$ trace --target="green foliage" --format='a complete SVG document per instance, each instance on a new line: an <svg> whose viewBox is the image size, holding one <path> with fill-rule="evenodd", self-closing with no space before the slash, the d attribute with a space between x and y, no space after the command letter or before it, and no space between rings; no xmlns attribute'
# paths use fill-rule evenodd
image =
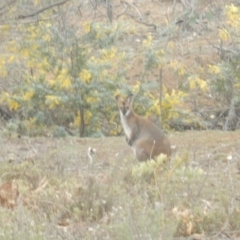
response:
<svg viewBox="0 0 240 240"><path fill-rule="evenodd" d="M81 136L119 135L122 131L119 124L114 95L120 92L128 92L139 93L139 104L137 111L141 114L149 116L154 114L158 120L162 114L162 124L164 128L168 128L168 121L179 116L175 110L179 107L184 95L181 91L173 91L169 93L167 89L160 90L158 80L150 73L167 65L168 57L156 38L149 33L139 46L139 51L135 53L125 45L125 39L132 39L137 33L136 24L120 19L111 24L106 24L99 21L85 21L79 25L62 14L59 22L48 17L55 13L51 10L41 13L47 20L29 23L18 29L21 37L18 41L11 41L6 48L11 58L0 61L3 76L8 78L7 63L15 63L15 69L19 69L18 74L18 82L1 94L1 102L8 105L10 110L18 116L21 132L32 136L46 134L46 128L56 125L63 129L67 129L75 136L77 128ZM130 85L128 81L128 73L131 69L133 60L139 58L144 64L138 71L139 79L134 80ZM33 6L38 6L40 2L36 1ZM54 136L59 135L53 132Z"/></svg>
<svg viewBox="0 0 240 240"><path fill-rule="evenodd" d="M120 91L131 92L131 86L127 85L126 76L130 55L124 49L119 47L118 42L125 35L135 31L124 22L120 22L113 25L107 25L96 22L83 24L82 29L84 34L78 35L76 25L71 25L63 31L51 21L30 24L22 30L24 38L19 47L18 61L25 65L20 75L22 83L15 85L11 92L2 93L2 102L7 103L12 111L17 112L22 120L21 127L22 133L33 135L43 130L44 124L48 127L54 124L74 129L79 128L80 136L117 135L122 131L116 123L117 115L114 95ZM139 93L141 109L140 113L159 117L161 113L160 108L162 107L163 122L166 123L170 118L174 118L174 109L180 102L183 95L180 91L177 98L175 91L170 94L164 88L165 98L161 107L159 102L158 82L154 79L146 81L146 73L164 64L164 53L161 49L157 49L150 35L143 42L143 56L146 62L141 79L132 88L132 92Z"/></svg>
<svg viewBox="0 0 240 240"><path fill-rule="evenodd" d="M216 97L224 96L225 100L227 100L228 104L233 100L235 103L239 103L239 96L238 98L240 88L239 67L239 61L240 57L238 49L239 49L238 36L239 34L240 16L239 8L232 4L230 5L226 5L225 10L225 25L219 29L219 39L221 43L219 47L221 56L221 61L214 65L209 65L210 82L212 90L218 96Z"/></svg>
<svg viewBox="0 0 240 240"><path fill-rule="evenodd" d="M55 21L50 18L34 23L28 23L19 29L20 37L17 42L13 40L6 45L5 51L9 53L0 57L0 77L8 79L12 78L10 74L13 68L18 70L17 82L3 92L1 98L1 102L9 106L9 109L17 115L20 122L24 121L23 133L33 135L39 134L46 135L45 129L57 125L74 135L78 132L83 136L119 135L122 131L119 122L114 95L120 92L126 93L131 92L137 95L136 111L140 114L151 118L155 117L156 122L161 122L163 128L167 129L180 119L187 123L193 121L199 125L198 116L189 113L185 100L197 97L199 93L204 94L211 90L211 95L219 97L223 91L228 102L231 97L234 88L234 102L238 103L238 91L239 87L237 63L239 59L236 49L238 45L237 40L239 21L239 8L232 4L225 7L225 21L218 33L221 44L219 48L223 58L221 62L209 65L209 73L200 66L189 67L186 61L182 59L177 41L161 36L158 31L154 34L147 34L135 39L140 31L134 23L122 18L117 19L111 25L100 21L87 21L83 20L80 24L68 19L63 13L62 18L67 21ZM165 87L165 80L168 76L164 71L176 73L175 87L167 80L169 87ZM9 32L9 26L1 27L6 37ZM136 78L132 76L131 70L136 62L140 65L134 68ZM210 68L214 66L220 68L220 72L216 73ZM171 24L166 20L166 26L161 26L167 31ZM51 16L52 10L43 13L43 16ZM133 38L136 42L136 46L131 45ZM34 127L26 125L34 123ZM35 128L35 134L30 132ZM182 48L182 53L187 49ZM40 3L36 1L36 6Z"/></svg>
<svg viewBox="0 0 240 240"><path fill-rule="evenodd" d="M218 99L219 98L223 96L226 102L227 100L227 104L231 102L232 97L234 97L234 99L235 103L239 102L239 98L238 95L240 87L239 71L238 66L239 59L237 57L230 62L226 61L224 61L216 65L210 65L209 68L211 89Z"/></svg>
<svg viewBox="0 0 240 240"><path fill-rule="evenodd" d="M220 60L218 63L209 65L208 69L209 75L209 84L211 88L211 93L217 100L221 99L226 107L230 109L230 113L235 111L240 102L239 96L240 92L240 80L239 76L240 72L239 67L239 62L240 58L239 49L240 46L238 41L240 30L239 32L240 20L240 13L239 8L232 4L225 6L225 17L224 22L218 33L220 45L219 44ZM236 123L234 124L235 126L230 126L226 121L224 129L236 129ZM234 119L236 116L229 114L229 118Z"/></svg>
<svg viewBox="0 0 240 240"><path fill-rule="evenodd" d="M101 119L104 118L107 122L111 121L112 117L111 113L116 106L112 100L117 87L124 87L124 67L126 58L126 54L118 49L107 44L104 48L100 48L96 51L92 48L97 40L100 38L99 34L105 33L101 41L103 42L112 37L118 31L117 26L106 29L100 24L92 26L95 36L88 32L79 38L76 34L76 27L70 25L67 31L62 32L56 26L49 22L41 22L38 24L29 25L27 29L23 29L25 36L23 43L20 47L20 54L19 59L23 60L28 68L23 72L21 85L15 86L10 95L7 91L3 95L3 101L7 102L11 110L21 112L27 120L31 118L35 119L37 128L40 120L49 126L56 121L60 125L68 124L76 121L78 116L78 124L81 125L81 134L90 135L97 132L101 132ZM110 72L117 71L113 76ZM85 126L90 126L86 131ZM107 135L110 129L107 129Z"/></svg>
<svg viewBox="0 0 240 240"><path fill-rule="evenodd" d="M132 174L133 178L135 178L139 180L150 179L148 178L153 177L156 175L160 174L161 168L162 170L164 166L163 165L166 160L166 156L162 155L161 155L157 158L156 162L155 160L151 160L141 163L133 168L132 170Z"/></svg>

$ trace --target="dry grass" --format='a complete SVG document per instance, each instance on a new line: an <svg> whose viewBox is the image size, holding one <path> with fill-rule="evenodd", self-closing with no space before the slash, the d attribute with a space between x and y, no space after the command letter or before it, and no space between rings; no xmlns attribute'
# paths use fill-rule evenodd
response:
<svg viewBox="0 0 240 240"><path fill-rule="evenodd" d="M141 164L135 161L123 138L83 139L74 138L58 139L37 138L1 139L1 151L0 190L11 185L10 190L16 192L8 194L15 202L9 207L4 203L0 208L1 216L0 235L5 239L121 239L178 239L189 236L200 239L225 239L227 235L232 240L240 236L239 201L239 169L240 155L238 151L240 143L239 132L201 131L203 132L190 131L183 133L175 133L170 135L171 142L176 148L172 161L164 167L160 161ZM89 165L87 150L89 146L97 149L93 164Z"/></svg>
<svg viewBox="0 0 240 240"><path fill-rule="evenodd" d="M133 159L133 155L123 138L84 139L74 138L57 139L53 138L1 138L0 175L0 239L120 239L164 239L240 239L240 198L239 194L240 184L240 156L239 149L240 143L239 132L201 131L190 131L170 134L170 140L175 149L171 162L163 167L161 160L142 164ZM192 31L186 32L186 36L177 38L176 56L183 60L188 66L206 65L215 61L216 53L209 54L209 44L205 42L205 38L216 41L218 28L209 24L206 35L194 35ZM184 9L180 6L175 8L175 12L171 12L173 1L152 1L151 4L134 3L143 16L143 21L147 23L162 23L164 27L167 20L176 19ZM170 88L174 88L179 84L172 72L167 69L164 76L166 85ZM137 58L128 77L133 80L139 73L140 64ZM89 163L87 150L89 146L98 149L91 166ZM142 26L140 39L150 31L148 27ZM99 16L103 15L105 8L100 6L98 10ZM119 12L125 8L117 1L113 1L115 5L120 7ZM226 1L216 1L216 7L226 4ZM130 14L136 14L135 8L130 8ZM88 11L80 20L87 19ZM138 39L134 37L131 42L135 44ZM206 1L200 1L200 6L205 5ZM179 6L182 1L176 1Z"/></svg>

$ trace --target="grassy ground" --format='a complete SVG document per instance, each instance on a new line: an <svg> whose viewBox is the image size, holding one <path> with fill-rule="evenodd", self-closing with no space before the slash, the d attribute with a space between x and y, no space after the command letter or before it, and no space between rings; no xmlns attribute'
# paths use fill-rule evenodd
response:
<svg viewBox="0 0 240 240"><path fill-rule="evenodd" d="M123 137L116 138L90 139L68 138L63 139L49 138L1 138L0 173L0 239L112 239L121 240L140 239L144 240L159 239L240 239L240 155L239 151L240 141L240 132L200 131L189 131L189 132L169 134L174 151L171 162L165 165L161 163L161 158L156 162L149 162L141 164L135 160ZM218 39L218 18L214 21L209 21L207 28L201 35L187 29L183 30L176 39L176 59L181 59L189 67L202 65L205 69L217 59L217 55L205 38L214 44ZM144 23L154 23L166 25L166 20L174 24L182 15L184 8L181 1L146 1L146 4L141 1L129 5L128 13L138 17L138 12L134 6L140 11ZM204 7L207 1L199 1L197 12L212 9L216 12L214 16L218 16L217 9L231 1L214 1L208 6ZM164 84L171 89L178 87L178 82L172 70L164 69ZM141 42L152 29L141 23L142 32L130 42L137 46L137 40ZM129 73L129 79L135 79L142 65L136 57ZM119 7L119 13L126 11L125 6L114 0L114 21L116 21ZM88 19L92 21L94 12L90 9L83 14L77 24ZM98 149L90 166L87 150L89 146ZM106 21L104 4L98 7L96 19L102 18ZM204 97L201 101L206 105L210 101ZM178 3L174 8L173 2Z"/></svg>
<svg viewBox="0 0 240 240"><path fill-rule="evenodd" d="M122 137L97 139L87 139L71 138L61 139L41 138L1 139L0 174L0 204L0 235L2 239L145 239L235 239L240 238L240 198L239 194L240 182L239 168L240 158L239 149L240 143L239 132L201 131L203 132L190 131L183 133L174 133L170 134L171 143L175 149L170 163L163 165L160 157L157 162L138 163ZM98 149L90 166L87 150L89 146Z"/></svg>

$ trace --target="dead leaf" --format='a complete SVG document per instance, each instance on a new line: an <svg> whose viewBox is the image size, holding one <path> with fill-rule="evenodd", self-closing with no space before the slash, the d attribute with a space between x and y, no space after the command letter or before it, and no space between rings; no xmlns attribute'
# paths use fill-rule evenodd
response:
<svg viewBox="0 0 240 240"><path fill-rule="evenodd" d="M8 208L12 208L16 206L18 197L19 195L18 186L14 181L10 181L10 182L3 183L0 187L0 205L4 206Z"/></svg>
<svg viewBox="0 0 240 240"><path fill-rule="evenodd" d="M205 235L203 231L201 234L199 234L195 233L191 236L193 240L199 240L203 239Z"/></svg>

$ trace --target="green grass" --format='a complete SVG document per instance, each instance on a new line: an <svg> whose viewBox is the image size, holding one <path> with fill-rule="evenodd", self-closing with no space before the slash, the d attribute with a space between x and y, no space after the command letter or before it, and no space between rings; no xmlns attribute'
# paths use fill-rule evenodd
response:
<svg viewBox="0 0 240 240"><path fill-rule="evenodd" d="M0 164L0 184L13 180L18 185L19 195L16 207L12 210L0 205L0 235L2 239L124 239L177 239L195 234L203 234L210 239L221 239L222 232L234 237L239 235L240 223L239 212L240 207L238 190L240 186L234 160L229 162L224 160L229 154L222 151L223 160L215 160L213 153L209 158L210 149L206 150L206 146L202 146L197 155L193 157L191 147L187 151L182 148L178 150L178 154L174 154L170 163L164 164L161 157L155 162L140 163L133 159L132 154L121 155L121 148L126 146L124 141L114 138L99 140L69 138L65 139L23 138L25 139L1 139L5 146L2 150L3 155ZM86 150L89 145L96 147L99 151L92 166L88 165ZM191 134L184 133L187 141L191 141ZM9 153L14 155L9 163ZM116 151L120 151L120 157L116 157ZM238 150L233 143L232 151Z"/></svg>

